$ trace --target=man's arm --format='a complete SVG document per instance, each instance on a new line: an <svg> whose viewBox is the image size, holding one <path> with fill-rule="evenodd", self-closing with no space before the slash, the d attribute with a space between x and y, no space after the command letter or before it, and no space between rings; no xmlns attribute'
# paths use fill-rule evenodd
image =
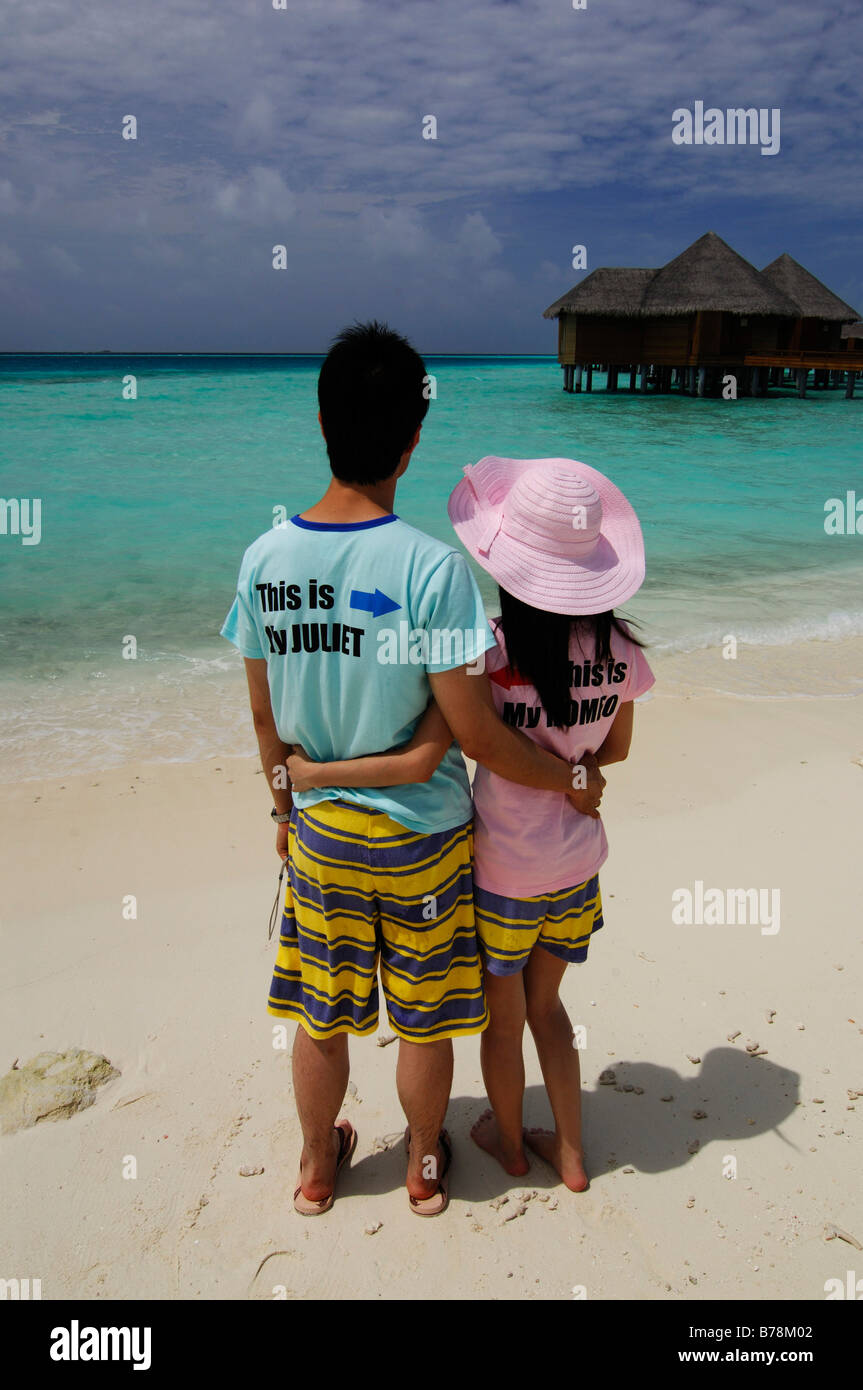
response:
<svg viewBox="0 0 863 1390"><path fill-rule="evenodd" d="M262 767L277 811L281 814L290 812L293 804L290 787L273 783L280 769L284 769L291 750L279 737L272 710L267 674L267 660L244 658L253 722L260 752ZM288 822L277 825L276 848L280 858L287 858L288 834Z"/></svg>
<svg viewBox="0 0 863 1390"><path fill-rule="evenodd" d="M572 791L572 770L568 762L543 749L517 730L505 724L497 713L486 673L472 672L464 665L449 671L428 674L433 694L445 720L465 754L491 771L515 783L568 794Z"/></svg>

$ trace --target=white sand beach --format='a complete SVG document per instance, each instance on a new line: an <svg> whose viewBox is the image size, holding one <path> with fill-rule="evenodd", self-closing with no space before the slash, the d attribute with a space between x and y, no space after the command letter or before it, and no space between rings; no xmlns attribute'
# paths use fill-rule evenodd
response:
<svg viewBox="0 0 863 1390"><path fill-rule="evenodd" d="M631 761L609 769L603 809L612 851L601 878L606 921L584 965L567 971L563 993L574 1023L587 1028L582 1063L588 1192L573 1196L537 1158L527 1179L509 1179L469 1138L470 1125L485 1106L477 1037L459 1043L448 1123L455 1145L450 1208L437 1220L420 1222L408 1210L392 1048L356 1039L345 1111L359 1130L359 1147L329 1215L304 1221L290 1205L300 1144L291 1090L289 1050L273 1048L275 1020L264 1009L276 943L266 939L278 868L263 776L252 759L135 765L117 771L0 786L3 961L0 1072L39 1053L78 1046L104 1054L121 1072L82 1113L9 1135L0 1149L4 1276L41 1278L43 1299L222 1298L568 1299L732 1300L773 1298L823 1300L825 1281L863 1267L859 1248L824 1233L833 1224L863 1244L858 1158L863 1104L863 930L859 894L863 737L860 698L755 699L687 693L678 669L670 695L658 668L657 694L638 705ZM771 926L673 924L672 893L708 888L779 890L781 910ZM527 1124L551 1121L532 1043L527 1039ZM796 653L801 664L819 659L817 642ZM137 919L123 917L124 896L137 898ZM690 691L699 689L699 655L692 656Z"/></svg>

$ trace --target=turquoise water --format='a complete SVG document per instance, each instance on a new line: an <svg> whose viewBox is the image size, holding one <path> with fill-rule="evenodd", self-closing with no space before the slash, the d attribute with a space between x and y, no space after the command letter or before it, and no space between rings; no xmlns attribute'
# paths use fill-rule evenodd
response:
<svg viewBox="0 0 863 1390"><path fill-rule="evenodd" d="M0 497L41 498L42 536L38 546L0 533L0 679L3 693L0 747L17 771L46 757L59 767L99 765L143 753L154 739L160 756L182 757L236 751L227 734L236 721L237 661L219 634L245 545L273 523L274 509L304 510L324 491L329 474L318 423L315 387L320 358L87 357L0 357ZM566 396L554 358L429 358L437 386L418 449L398 490L396 509L408 522L451 540L445 502L464 465L490 452L519 457L568 456L593 464L621 486L641 516L648 556L648 581L627 611L644 620L646 634L659 652L711 646L727 632L760 646L810 637L836 639L863 632L863 536L826 536L824 502L852 490L863 499L861 452L862 385L850 403L841 390L731 402L605 393ZM138 661L123 661L120 644L129 633L138 639ZM138 399L122 399L123 376L137 376ZM213 721L221 699L230 699L230 719ZM484 595L493 607L494 586L477 570Z"/></svg>

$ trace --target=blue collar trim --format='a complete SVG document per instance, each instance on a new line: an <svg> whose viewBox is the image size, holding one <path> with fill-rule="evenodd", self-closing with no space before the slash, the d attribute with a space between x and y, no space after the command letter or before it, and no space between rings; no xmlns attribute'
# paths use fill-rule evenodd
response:
<svg viewBox="0 0 863 1390"><path fill-rule="evenodd" d="M291 522L300 528L318 531L337 531L342 532L360 530L376 527L393 522L399 518L395 513L361 522L353 523L324 523L305 520L297 514L290 518Z"/></svg>

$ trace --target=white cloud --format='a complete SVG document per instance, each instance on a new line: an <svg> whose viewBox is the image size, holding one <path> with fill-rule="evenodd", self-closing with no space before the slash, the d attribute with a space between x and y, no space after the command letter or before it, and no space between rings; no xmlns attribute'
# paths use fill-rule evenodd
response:
<svg viewBox="0 0 863 1390"><path fill-rule="evenodd" d="M221 184L214 192L214 203L222 217L258 221L269 218L283 221L295 215L297 204L295 196L286 185L282 176L277 170L257 164L246 176Z"/></svg>
<svg viewBox="0 0 863 1390"><path fill-rule="evenodd" d="M0 243L0 273L7 273L12 272L20 268L21 264L20 258L14 249L4 244Z"/></svg>
<svg viewBox="0 0 863 1390"><path fill-rule="evenodd" d="M662 6L591 1L585 11L573 11L567 0L416 0L401 6L386 0L301 0L282 13L257 0L148 0L147 8L90 0L83 15L55 3L48 24L40 7L13 5L4 19L9 114L0 122L3 162L0 199L7 253L25 255L63 230L63 243L43 265L31 292L50 296L49 265L59 278L81 274L92 282L97 316L109 275L117 314L141 305L142 285L129 270L129 260L148 261L169 320L186 332L188 295L196 293L194 316L211 300L213 327L194 328L199 344L236 324L239 303L252 340L259 324L279 344L310 345L316 322L323 333L380 302L420 324L481 322L493 344L513 322L533 327L544 306L576 280L566 253L575 241L589 242L589 264L661 264L711 224L747 255L776 238L801 260L823 229L859 228L863 189L852 132L858 123L859 55L850 38L860 0L842 0L829 11L806 0L783 0L781 12L743 0L662 0ZM748 148L674 149L670 140L672 110L699 98L711 104L782 107L782 151L770 161ZM254 299L259 246L289 239L295 276L283 301L268 286ZM859 285L859 240L835 253L834 285ZM120 141L119 120L130 109L140 116L140 139ZM422 140L422 117L437 116L438 140ZM739 219L724 226L712 210L720 203ZM538 323L536 343L552 342L548 325Z"/></svg>
<svg viewBox="0 0 863 1390"><path fill-rule="evenodd" d="M436 251L436 242L423 223L421 215L416 208L394 207L385 208L376 206L363 208L357 220L362 243L377 259L395 256L418 260L432 256Z"/></svg>
<svg viewBox="0 0 863 1390"><path fill-rule="evenodd" d="M82 272L81 267L65 249L55 245L51 245L45 254L47 262L64 277L77 278L81 276Z"/></svg>
<svg viewBox="0 0 863 1390"><path fill-rule="evenodd" d="M466 216L457 234L456 243L457 247L470 261L485 262L500 254L503 245L492 230L483 214L478 211Z"/></svg>
<svg viewBox="0 0 863 1390"><path fill-rule="evenodd" d="M6 215L10 215L19 209L19 201L12 183L7 179L0 179L0 214Z"/></svg>
<svg viewBox="0 0 863 1390"><path fill-rule="evenodd" d="M276 114L274 104L264 92L258 92L251 99L241 114L237 128L238 143L261 144L271 144L273 138Z"/></svg>

